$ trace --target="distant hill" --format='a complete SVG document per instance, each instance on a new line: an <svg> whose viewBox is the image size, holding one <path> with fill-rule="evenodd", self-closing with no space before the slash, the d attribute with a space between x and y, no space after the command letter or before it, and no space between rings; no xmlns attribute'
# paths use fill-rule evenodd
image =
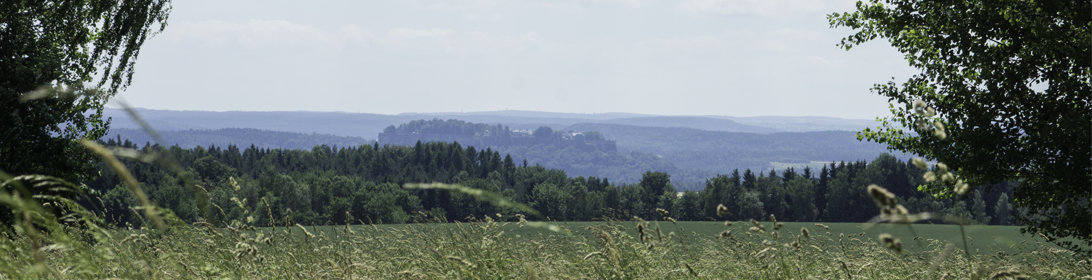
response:
<svg viewBox="0 0 1092 280"><path fill-rule="evenodd" d="M888 151L884 145L856 140L853 131L778 132L774 129L741 124L732 120L709 117L631 117L565 125L549 125L563 131L597 131L617 145L617 151L584 151L556 145L512 145L490 146L495 150L512 155L515 160L566 170L571 175L594 176L618 182L636 183L644 171L663 171L672 174L672 179L680 189L701 189L703 180L718 173L726 174L736 169L743 170L767 171L776 166L801 165L817 162L871 160ZM148 110L142 113L160 132L167 141L164 145L177 145L187 148L210 145L225 146L232 144L243 147L254 145L260 147L310 150L317 145L345 147L373 144L376 134L366 134L370 137L342 136L331 133L308 133L273 131L267 127L280 127L301 130L310 128L314 131L353 131L368 126L391 125L385 123L405 116L302 112L262 113L250 112L184 112ZM115 124L107 137L127 139L141 145L152 140L141 129L119 128L119 120L114 120ZM198 125L211 126L260 125L268 128L168 129ZM537 128L541 124L523 123L513 129ZM575 119L553 118L548 121L571 121ZM465 146L474 145L473 141L459 141ZM722 130L749 130L754 132L731 132ZM618 123L646 124L651 126L626 125ZM415 120L426 116L419 114L410 118ZM496 116L477 116L484 118L501 118ZM782 119L786 124L794 121ZM909 158L895 154L901 159Z"/></svg>
<svg viewBox="0 0 1092 280"><path fill-rule="evenodd" d="M645 117L614 119L604 120L596 123L614 124L649 127L676 127L715 131L743 132L754 133L767 133L782 132L782 130L765 127L742 124L732 120L706 117L678 116L655 116L653 117Z"/></svg>
<svg viewBox="0 0 1092 280"><path fill-rule="evenodd" d="M252 145L263 148L273 148L311 150L318 145L324 145L342 147L354 147L362 145L372 145L374 141L358 137L339 136L327 134L309 134L252 129L227 128L229 129L203 130L194 130L158 131L167 143L159 143L165 146L177 145L187 149L199 146L206 147L210 145L225 147L231 144L242 147L248 147ZM129 140L141 146L147 143L157 143L147 133L138 129L112 128L109 133L104 139L114 139Z"/></svg>
<svg viewBox="0 0 1092 280"><path fill-rule="evenodd" d="M442 116L449 116L455 118L460 118L468 116L499 116L525 118L552 119L566 119L589 120L605 120L626 118L647 117L652 117L657 115L628 113L618 113L614 112L586 114L546 112L532 111L506 110L501 111L463 112L414 113L404 113L398 115L417 116L426 116L430 118Z"/></svg>
<svg viewBox="0 0 1092 280"><path fill-rule="evenodd" d="M360 113L295 111L287 112L242 112L180 111L136 109L139 114L154 127L160 130L198 130L228 128L250 128L310 134L314 133L360 137L373 140L385 127L422 119L457 119L470 122L507 125L515 129L532 129L543 126L561 129L580 123L600 123L655 127L681 127L705 130L761 133L823 131L831 130L858 131L865 127L874 126L874 122L869 120L855 120L821 117L741 117L719 116L660 116L624 113L581 114L520 111L504 111L457 113L410 113L391 115ZM139 128L123 110L107 108L104 116L113 118L111 128Z"/></svg>
<svg viewBox="0 0 1092 280"><path fill-rule="evenodd" d="M875 120L859 119L846 119L826 117L807 116L803 117L777 116L741 117L719 116L706 116L706 117L732 120L742 124L769 128L787 132L835 131L859 131L865 128L878 126Z"/></svg>
<svg viewBox="0 0 1092 280"><path fill-rule="evenodd" d="M681 169L689 169L723 173L736 169L767 170L774 167L770 162L789 163L808 163L812 161L842 161L871 160L883 153L890 153L884 144L857 141L854 132L846 131L795 132L784 132L765 134L700 130L691 128L673 127L668 128L596 123L584 123L570 126L564 129L578 131L599 131L607 139L616 140L619 152L639 151L659 155ZM907 160L909 157L897 152L896 157Z"/></svg>
<svg viewBox="0 0 1092 280"><path fill-rule="evenodd" d="M199 111L179 111L135 109L142 118L158 130L203 130L227 128L245 128L310 134L315 133L343 136L351 136L374 139L381 130L388 125L405 122L404 118L388 115L332 112L245 112L237 111L221 112ZM111 128L141 128L121 109L106 109L103 115L113 118Z"/></svg>

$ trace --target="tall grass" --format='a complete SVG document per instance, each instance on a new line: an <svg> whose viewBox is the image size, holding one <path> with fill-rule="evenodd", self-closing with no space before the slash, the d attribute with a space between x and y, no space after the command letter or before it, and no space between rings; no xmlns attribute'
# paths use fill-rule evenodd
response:
<svg viewBox="0 0 1092 280"><path fill-rule="evenodd" d="M525 227L488 216L469 223L425 223L401 225L309 226L250 227L242 221L234 226L217 227L204 223L175 226L170 233L160 234L153 228L125 228L100 231L94 242L73 239L85 230L60 226L61 231L45 236L18 234L1 240L0 275L5 279L77 278L170 279L188 278L309 279L421 278L426 279L559 279L626 278L661 279L699 277L721 279L833 279L848 278L891 279L919 278L926 279L990 279L998 274L1044 279L1079 279L1092 270L1092 265L1069 252L1038 242L1020 244L1033 251L1019 254L992 253L969 259L958 247L942 240L924 239L925 249L900 252L885 249L876 236L828 234L819 226L810 227L808 238L786 227L763 234L747 231L751 224L741 221L725 227L726 235L698 234L679 225L640 221L605 221L576 228L559 225L575 234L567 235L539 228ZM637 231L638 225L647 231L642 239Z"/></svg>

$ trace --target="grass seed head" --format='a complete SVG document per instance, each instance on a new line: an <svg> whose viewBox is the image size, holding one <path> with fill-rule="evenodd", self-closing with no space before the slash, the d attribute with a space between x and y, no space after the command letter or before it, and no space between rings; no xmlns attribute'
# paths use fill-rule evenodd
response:
<svg viewBox="0 0 1092 280"><path fill-rule="evenodd" d="M453 261L461 263L465 266L472 268L473 268L477 267L472 263L468 261L453 255L447 255L446 258Z"/></svg>
<svg viewBox="0 0 1092 280"><path fill-rule="evenodd" d="M717 213L719 217L722 217L729 214L729 211L727 207L722 204L719 204L717 207Z"/></svg>
<svg viewBox="0 0 1092 280"><path fill-rule="evenodd" d="M908 209L902 205L900 204L901 205L896 205L895 209L896 214L903 215L908 215L909 213Z"/></svg>
<svg viewBox="0 0 1092 280"><path fill-rule="evenodd" d="M918 119L920 120L915 121L914 123L918 130L921 131L925 131L929 129L930 129L927 122L924 120Z"/></svg>
<svg viewBox="0 0 1092 280"><path fill-rule="evenodd" d="M657 211L661 216L665 217L669 217L670 213L668 211L661 208L656 208L655 211Z"/></svg>
<svg viewBox="0 0 1092 280"><path fill-rule="evenodd" d="M752 255L758 259L763 259L768 256L767 255L777 251L777 249L775 248L769 247L771 248L766 248Z"/></svg>
<svg viewBox="0 0 1092 280"><path fill-rule="evenodd" d="M913 158L912 161L913 165L920 169L926 170L928 167L927 163L921 158Z"/></svg>
<svg viewBox="0 0 1092 280"><path fill-rule="evenodd" d="M930 171L927 171L923 176L923 177L926 181L930 183L935 181L937 178L934 172Z"/></svg>
<svg viewBox="0 0 1092 280"><path fill-rule="evenodd" d="M902 254L902 244L900 240L894 239L892 235L885 233L879 235L879 238L886 248L897 252Z"/></svg>
<svg viewBox="0 0 1092 280"><path fill-rule="evenodd" d="M726 230L722 232L721 232L719 236L719 237L724 238L730 237L731 235L731 230Z"/></svg>
<svg viewBox="0 0 1092 280"><path fill-rule="evenodd" d="M950 173L943 173L943 175L941 175L940 179L945 182L951 182L955 180L955 176Z"/></svg>
<svg viewBox="0 0 1092 280"><path fill-rule="evenodd" d="M1019 271L1014 269L1007 270L999 271L990 276L989 279L1031 279L1031 278Z"/></svg>
<svg viewBox="0 0 1092 280"><path fill-rule="evenodd" d="M297 227L305 233L307 237L312 238L315 236L307 230L306 229L303 225L299 224L295 224L296 228Z"/></svg>
<svg viewBox="0 0 1092 280"><path fill-rule="evenodd" d="M874 184L872 184L867 187L867 191L874 201L880 208L891 207L895 207L897 204L895 197L895 195L884 188Z"/></svg>
<svg viewBox="0 0 1092 280"><path fill-rule="evenodd" d="M815 223L814 225L820 227L821 227L829 231L830 230L829 227L823 224L819 223Z"/></svg>
<svg viewBox="0 0 1092 280"><path fill-rule="evenodd" d="M749 231L754 232L760 234L765 234L766 232L766 230L764 228L760 227L753 227L749 228Z"/></svg>
<svg viewBox="0 0 1092 280"><path fill-rule="evenodd" d="M763 234L767 233L765 227L758 222L753 219L750 220L750 221L754 226L756 228Z"/></svg>
<svg viewBox="0 0 1092 280"><path fill-rule="evenodd" d="M810 238L810 234L809 230L805 227L802 227L801 230L801 235L805 238Z"/></svg>
<svg viewBox="0 0 1092 280"><path fill-rule="evenodd" d="M927 105L925 101L918 99L920 100L916 100L913 104L913 109L916 111L920 111L918 112L925 110L925 107L927 107Z"/></svg>

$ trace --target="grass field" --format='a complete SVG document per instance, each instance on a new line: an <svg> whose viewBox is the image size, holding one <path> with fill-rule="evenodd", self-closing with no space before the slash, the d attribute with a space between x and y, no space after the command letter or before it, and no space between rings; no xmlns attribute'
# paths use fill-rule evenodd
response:
<svg viewBox="0 0 1092 280"><path fill-rule="evenodd" d="M1018 226L995 226L971 225L964 227L968 240L968 248L972 253L989 254L1000 251L1010 254L1033 251L1020 242L1036 242L1032 236L1021 235ZM901 240L906 240L907 250L919 250L917 242L910 242L915 236L905 225L879 224L870 227L860 223L823 223L830 228L827 230L809 222L784 222L783 231L792 230L798 231L805 226L814 233L824 235L828 232L836 238L839 234L850 235L864 233L865 237L875 238L881 233L888 233ZM682 221L675 224L665 221L653 222L659 225L664 233L674 232L679 233L685 232L704 237L715 237L727 229L742 233L752 225L748 222L733 222L733 227L726 227L723 222L700 222ZM911 227L923 240L930 239L955 243L962 248L963 241L959 225L916 224ZM603 222L558 222L557 224L570 229L576 234L584 233L586 228L593 228ZM522 233L521 236L550 233L547 229L533 228L520 228L515 224L510 224L500 228L509 232ZM636 227L637 221L620 222L630 230L630 235L637 234ZM378 225L383 228L400 227L405 225ZM449 224L429 224L433 226L456 226ZM318 230L328 230L332 228L319 226ZM773 226L766 222L767 226Z"/></svg>
<svg viewBox="0 0 1092 280"><path fill-rule="evenodd" d="M278 226L253 224L253 217L217 223L186 223L166 210L148 204L132 211L148 228L105 228L93 219L101 218L68 199L41 204L0 191L0 202L10 207L17 221L0 229L0 279L483 279L666 279L687 278L742 279L1092 279L1092 259L1046 244L1042 238L1019 235L1016 227L932 225L895 226L887 225L754 222L686 222L644 221L636 218L593 222L527 222L521 217L484 216L465 223L420 223L395 225L309 226L288 223ZM58 203L66 203L57 216L41 207L58 207Z"/></svg>
<svg viewBox="0 0 1092 280"><path fill-rule="evenodd" d="M829 231L812 223L785 223L777 230L772 222L760 222L767 232L751 231L752 222L736 222L727 227L723 222L644 222L640 221L560 222L557 231L518 222L499 222L488 218L472 223L432 223L399 225L305 226L252 228L240 222L221 228L200 224L195 226L177 225L163 235L147 229L106 231L110 236L96 243L66 241L45 245L23 237L0 240L0 279L80 279L97 278L152 279L558 279L634 278L645 279L705 278L716 279L1002 279L1011 275L1039 279L1089 279L1090 261L1043 243L1041 238L1022 237L1014 227L968 226L972 255L964 254L957 225L914 225L925 248L919 248L906 228L878 225L865 231L856 224L827 224ZM880 233L890 233L903 242L902 252L883 248L878 237ZM801 227L808 229L810 237L802 237Z"/></svg>
<svg viewBox="0 0 1092 280"><path fill-rule="evenodd" d="M1021 242L1033 242L1031 236L1020 235L1019 226L993 226L971 225L964 228L968 237L969 247L973 254L977 249L980 253L991 253L995 251L1004 251L1009 254L1018 253L1022 249L1012 246ZM869 227L865 224L855 223L824 223L830 230L817 227L815 223L795 222L784 222L783 230L792 230L799 231L801 227L806 227L814 233L824 235L828 231L835 237L841 234L850 235L864 232L866 237L875 237L882 233L888 233L899 239L908 241L913 240L914 234L904 225L879 224ZM923 239L932 239L951 242L963 246L959 225L914 224L912 229ZM716 236L726 229L724 222L677 222L677 227L669 222L659 222L664 230L693 232L699 235L708 236ZM749 228L752 224L745 222L735 222L732 228L741 232ZM595 222L570 222L565 224L577 228L583 228ZM907 249L917 249L915 242L907 242ZM743 229L738 225L747 225Z"/></svg>

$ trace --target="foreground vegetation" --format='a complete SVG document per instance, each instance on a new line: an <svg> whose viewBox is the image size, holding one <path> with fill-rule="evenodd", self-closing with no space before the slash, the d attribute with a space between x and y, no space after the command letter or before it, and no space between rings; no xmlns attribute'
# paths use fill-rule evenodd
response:
<svg viewBox="0 0 1092 280"><path fill-rule="evenodd" d="M727 226L722 222L682 223L632 221L612 221L563 224L555 231L530 226L515 217L486 216L471 222L388 225L305 227L301 225L256 228L241 221L222 227L204 223L189 225L178 223L164 231L148 229L122 229L98 231L88 242L63 237L87 236L86 231L70 228L37 238L22 235L0 239L0 279L84 279L117 277L127 279L305 279L411 278L416 279L566 279L621 278L664 279L699 277L718 279L903 279L911 277L926 279L1006 279L1017 278L1052 279L1087 279L1091 261L1031 238L1005 247L1016 250L975 250L970 255L946 240L929 238L908 242L902 253L884 248L876 235L852 228L860 224L815 225L737 222ZM724 231L714 235L710 230Z"/></svg>

